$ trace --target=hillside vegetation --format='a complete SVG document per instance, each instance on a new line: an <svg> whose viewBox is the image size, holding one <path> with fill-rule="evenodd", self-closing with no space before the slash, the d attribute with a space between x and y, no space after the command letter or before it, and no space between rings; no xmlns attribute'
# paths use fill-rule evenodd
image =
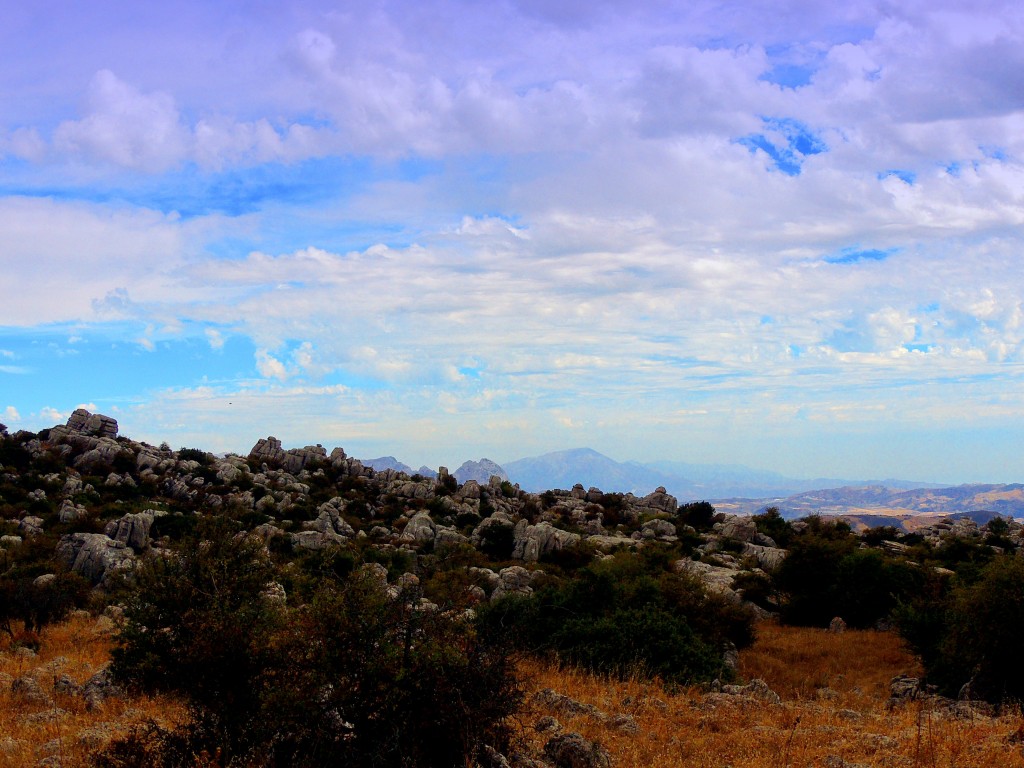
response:
<svg viewBox="0 0 1024 768"><path fill-rule="evenodd" d="M736 754L709 736L706 748L734 765L805 763L913 765L969 765L995 748L1019 756L1013 737L1024 680L1016 653L1024 623L1023 528L1008 519L943 521L911 534L880 527L855 535L846 524L813 517L790 523L774 510L751 517L721 515L707 502L681 503L661 488L641 497L581 487L530 494L499 478L461 483L443 468L432 478L366 467L340 450L311 446L286 451L275 438L260 439L248 456L217 457L195 448L156 447L119 437L115 420L78 410L67 423L39 433L0 434L0 627L4 632L5 693L12 725L0 752L48 765L148 766L153 765L577 766L697 760L695 732L732 734ZM982 750L975 754L922 727L955 732L966 718ZM665 736L656 714L692 737L685 743ZM81 648L65 648L67 632L77 632ZM894 627L918 660L902 654ZM90 713L103 713L102 725L86 725ZM913 755L906 734L917 723ZM658 752L638 748L665 739ZM855 662L874 658L874 672Z"/></svg>

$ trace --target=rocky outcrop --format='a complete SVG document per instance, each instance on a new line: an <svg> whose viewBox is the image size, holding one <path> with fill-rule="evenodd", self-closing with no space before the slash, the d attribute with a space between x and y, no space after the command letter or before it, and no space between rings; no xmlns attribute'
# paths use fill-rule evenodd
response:
<svg viewBox="0 0 1024 768"><path fill-rule="evenodd" d="M512 558L529 562L536 562L542 557L578 543L581 539L580 534L564 531L556 528L547 522L541 522L534 525L529 525L526 520L521 520L514 528L514 541Z"/></svg>
<svg viewBox="0 0 1024 768"><path fill-rule="evenodd" d="M249 453L249 459L278 468L295 475L304 469L316 466L327 462L327 451L321 445L309 446L299 449L284 450L280 440L272 436L259 439Z"/></svg>
<svg viewBox="0 0 1024 768"><path fill-rule="evenodd" d="M428 513L424 512L420 512L413 516L406 525L399 537L399 541L410 543L418 545L423 545L434 542L437 530L437 526Z"/></svg>
<svg viewBox="0 0 1024 768"><path fill-rule="evenodd" d="M108 582L115 574L127 572L134 568L136 560L135 554L126 543L114 540L103 534L74 533L62 537L57 547L57 556L63 560L71 570L95 584Z"/></svg>
<svg viewBox="0 0 1024 768"><path fill-rule="evenodd" d="M85 409L76 409L69 418L66 424L68 429L83 435L99 437L116 438L118 434L118 422L111 417L99 414L93 414Z"/></svg>
<svg viewBox="0 0 1024 768"><path fill-rule="evenodd" d="M147 510L140 513L127 514L117 520L109 522L104 530L105 535L114 540L125 544L130 547L136 552L142 552L150 543L150 531L157 516L167 515L165 511Z"/></svg>
<svg viewBox="0 0 1024 768"><path fill-rule="evenodd" d="M545 744L543 752L545 757L550 760L555 768L609 768L612 764L610 754L597 743L588 740L578 733L572 732L555 735Z"/></svg>

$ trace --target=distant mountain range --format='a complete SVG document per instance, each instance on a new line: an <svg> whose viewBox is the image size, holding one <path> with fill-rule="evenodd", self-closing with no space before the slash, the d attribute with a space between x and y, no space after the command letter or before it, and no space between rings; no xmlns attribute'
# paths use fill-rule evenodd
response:
<svg viewBox="0 0 1024 768"><path fill-rule="evenodd" d="M461 483L471 478L484 484L491 473L511 480L525 490L537 493L551 489L569 489L577 483L607 492L630 492L642 497L661 485L681 502L709 500L721 511L751 514L776 505L788 519L815 514L842 515L855 518L868 525L884 524L877 520L895 520L914 517L969 513L973 516L995 513L1017 517L1024 517L1024 485L968 485L949 487L936 484L892 479L859 481L833 478L797 479L740 465L696 464L666 461L645 463L618 462L590 448L579 448L506 462L500 466L486 459L466 463L453 473ZM362 462L377 469L391 468L413 474L413 470L390 456ZM431 477L437 473L424 467L417 473Z"/></svg>
<svg viewBox="0 0 1024 768"><path fill-rule="evenodd" d="M730 498L751 498L786 497L808 491L830 487L879 485L903 489L942 486L898 480L872 481L854 481L834 478L794 479L778 474L737 465L699 464L665 461L646 463L618 462L589 448L580 448L504 463L504 467L512 481L529 491L537 492L551 488L570 488L576 483L610 492L631 492L641 496L660 486L682 501Z"/></svg>

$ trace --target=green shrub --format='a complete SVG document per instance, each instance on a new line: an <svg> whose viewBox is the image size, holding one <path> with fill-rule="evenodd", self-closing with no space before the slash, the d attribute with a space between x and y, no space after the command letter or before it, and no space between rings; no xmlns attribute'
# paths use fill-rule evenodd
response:
<svg viewBox="0 0 1024 768"><path fill-rule="evenodd" d="M956 695L961 687L968 683L971 696L994 702L1024 699L1024 667L1020 660L1021 639L1024 635L1024 559L1012 556L999 556L982 568L973 584L958 581L951 590L926 594L913 603L902 606L898 614L900 632L921 656L929 679L948 695Z"/></svg>
<svg viewBox="0 0 1024 768"><path fill-rule="evenodd" d="M682 504L678 509L678 518L683 523L691 526L699 531L711 530L717 510L708 501L702 501Z"/></svg>
<svg viewBox="0 0 1024 768"><path fill-rule="evenodd" d="M169 691L185 698L192 721L172 732L150 727L113 744L97 762L104 766L191 766L200 754L216 755L219 766L353 766L357 768L442 768L474 764L485 744L504 750L510 737L508 719L521 704L522 693L514 673L514 659L505 647L483 640L468 617L419 609L416 591L395 599L381 582L359 570L342 579L326 573L307 604L287 607L262 595L275 572L260 542L220 526L173 557L149 563L141 570L137 595L129 603L112 665L117 680L145 691Z"/></svg>
<svg viewBox="0 0 1024 768"><path fill-rule="evenodd" d="M780 548L787 548L794 535L793 529L790 523L783 518L777 507L769 506L763 513L751 516L759 532L773 539Z"/></svg>
<svg viewBox="0 0 1024 768"><path fill-rule="evenodd" d="M481 621L492 631L502 630L510 634L519 647L533 653L551 653L562 663L581 666L597 672L622 676L637 673L655 675L673 682L693 682L726 675L721 650L729 641L741 648L752 641L751 615L743 609L709 597L698 583L684 576L652 568L640 558L626 553L579 570L573 577L542 586L532 598L509 597L481 610Z"/></svg>

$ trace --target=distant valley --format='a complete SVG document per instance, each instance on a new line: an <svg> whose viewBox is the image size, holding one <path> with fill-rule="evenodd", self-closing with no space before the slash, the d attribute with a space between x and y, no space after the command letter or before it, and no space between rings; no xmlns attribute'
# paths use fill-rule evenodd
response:
<svg viewBox="0 0 1024 768"><path fill-rule="evenodd" d="M949 487L928 483L893 479L861 481L837 478L793 479L780 474L737 465L701 464L665 461L644 463L616 461L590 448L576 448L498 464L487 459L466 462L452 473L462 482L473 479L484 484L492 474L508 480L533 493L555 488L571 489L576 483L606 491L645 495L661 485L680 501L710 500L720 511L753 515L768 506L777 506L786 518L793 519L813 514L842 515L859 527L888 524L911 528L947 514L969 514L981 523L995 514L1024 518L1024 484L978 484ZM377 469L390 469L433 477L437 472L423 466L417 471L390 456L362 462Z"/></svg>

